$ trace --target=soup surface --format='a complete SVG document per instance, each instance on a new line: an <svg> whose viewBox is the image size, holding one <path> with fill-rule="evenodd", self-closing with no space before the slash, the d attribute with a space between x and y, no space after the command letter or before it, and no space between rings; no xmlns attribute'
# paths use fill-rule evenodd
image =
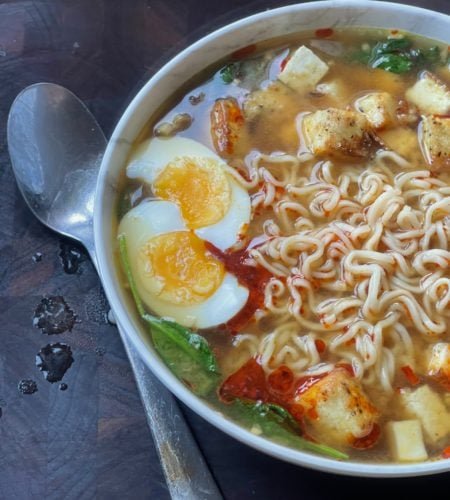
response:
<svg viewBox="0 0 450 500"><path fill-rule="evenodd" d="M325 29L244 48L186 84L145 127L125 167L118 208L118 233L125 285L129 286L158 352L175 374L197 393L254 432L291 446L343 459L408 462L450 457L450 77L447 46L397 31L355 29L339 31Z"/></svg>

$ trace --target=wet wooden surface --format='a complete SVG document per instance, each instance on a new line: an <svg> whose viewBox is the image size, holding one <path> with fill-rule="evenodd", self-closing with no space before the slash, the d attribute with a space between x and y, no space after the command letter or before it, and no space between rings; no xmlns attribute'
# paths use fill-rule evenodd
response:
<svg viewBox="0 0 450 500"><path fill-rule="evenodd" d="M0 0L0 408L0 499L120 499L167 499L168 494L128 363L117 332L105 319L107 305L94 269L86 257L75 274L64 273L60 255L62 239L37 223L26 208L15 186L7 155L5 129L8 110L16 94L27 85L40 81L52 81L68 87L85 101L108 135L128 102L146 79L175 53L206 33L244 15L292 2L228 0L74 0L32 1ZM386 481L338 477L307 470L277 461L250 449L223 434L184 408L188 420L226 499L294 499L349 498L368 494L383 495L400 490L405 497L413 493L425 495L429 489L441 495L446 495L450 474L430 478ZM32 316L44 295L62 295L78 317L72 332L48 336L33 326ZM75 361L64 377L69 389L61 391L58 383L49 384L35 366L35 357L40 348L51 342L65 342L71 346ZM16 386L21 379L34 379L39 390L33 395L21 395ZM449 13L450 3L446 0L408 1ZM41 260L35 263L37 252L42 254Z"/></svg>

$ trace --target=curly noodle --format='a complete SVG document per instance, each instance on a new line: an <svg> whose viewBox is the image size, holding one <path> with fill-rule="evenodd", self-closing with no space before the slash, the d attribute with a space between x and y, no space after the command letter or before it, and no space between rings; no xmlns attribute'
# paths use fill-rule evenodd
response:
<svg viewBox="0 0 450 500"><path fill-rule="evenodd" d="M385 391L391 391L396 371L403 365L416 366L414 338L436 338L447 331L450 317L450 189L447 183L431 176L429 170L418 170L393 151L380 151L365 169L358 165L338 166L329 161L319 162L307 169L307 163L294 156L251 154L246 160L242 175L233 169L233 176L252 193L253 210L270 214L260 230L269 238L250 250L250 258L274 275L265 289L265 306L256 317L257 323L265 327L265 334L245 333L236 336L234 343L246 356L259 355L263 367L268 373L281 365L288 365L298 376L326 372L339 362L351 363L356 377L366 383L378 382ZM319 338L326 342L327 353L322 357L316 342ZM310 171L307 177L299 173Z"/></svg>

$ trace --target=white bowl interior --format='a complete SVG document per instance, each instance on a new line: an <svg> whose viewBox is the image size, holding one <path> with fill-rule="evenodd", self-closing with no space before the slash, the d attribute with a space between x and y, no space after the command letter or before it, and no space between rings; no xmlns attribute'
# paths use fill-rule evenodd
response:
<svg viewBox="0 0 450 500"><path fill-rule="evenodd" d="M124 113L113 134L104 156L97 187L94 225L97 255L101 277L109 301L118 321L131 339L145 362L160 380L179 398L193 410L211 423L237 439L259 450L279 458L299 465L340 474L379 477L394 477L431 474L450 470L450 461L428 462L408 465L398 464L375 464L352 461L341 462L284 447L254 434L223 417L221 413L191 393L169 370L154 351L147 333L138 319L129 296L120 284L113 256L115 236L112 232L112 227L117 181L133 143L148 120L163 102L184 83L203 69L236 50L256 42L283 35L314 29L328 27L363 26L402 29L450 43L450 21L448 16L410 6L365 0L330 0L289 6L258 14L229 25L207 36L188 48L163 67L140 91Z"/></svg>

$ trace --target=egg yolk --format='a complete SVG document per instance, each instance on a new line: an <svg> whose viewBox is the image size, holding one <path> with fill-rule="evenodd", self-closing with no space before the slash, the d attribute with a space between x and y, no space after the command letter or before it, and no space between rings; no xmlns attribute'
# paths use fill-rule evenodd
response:
<svg viewBox="0 0 450 500"><path fill-rule="evenodd" d="M157 178L153 186L154 194L162 199L177 203L180 208L183 217L189 229L195 229L214 224L220 221L228 211L231 201L231 191L226 175L221 166L213 159L209 158L179 157L168 164Z"/></svg>
<svg viewBox="0 0 450 500"><path fill-rule="evenodd" d="M160 235L151 239L142 247L140 256L143 260L145 277L150 281L152 292L157 294L159 298L180 305L189 305L202 302L213 294L222 282L225 272L223 264L209 253L206 249L204 241L189 231L180 231Z"/></svg>

